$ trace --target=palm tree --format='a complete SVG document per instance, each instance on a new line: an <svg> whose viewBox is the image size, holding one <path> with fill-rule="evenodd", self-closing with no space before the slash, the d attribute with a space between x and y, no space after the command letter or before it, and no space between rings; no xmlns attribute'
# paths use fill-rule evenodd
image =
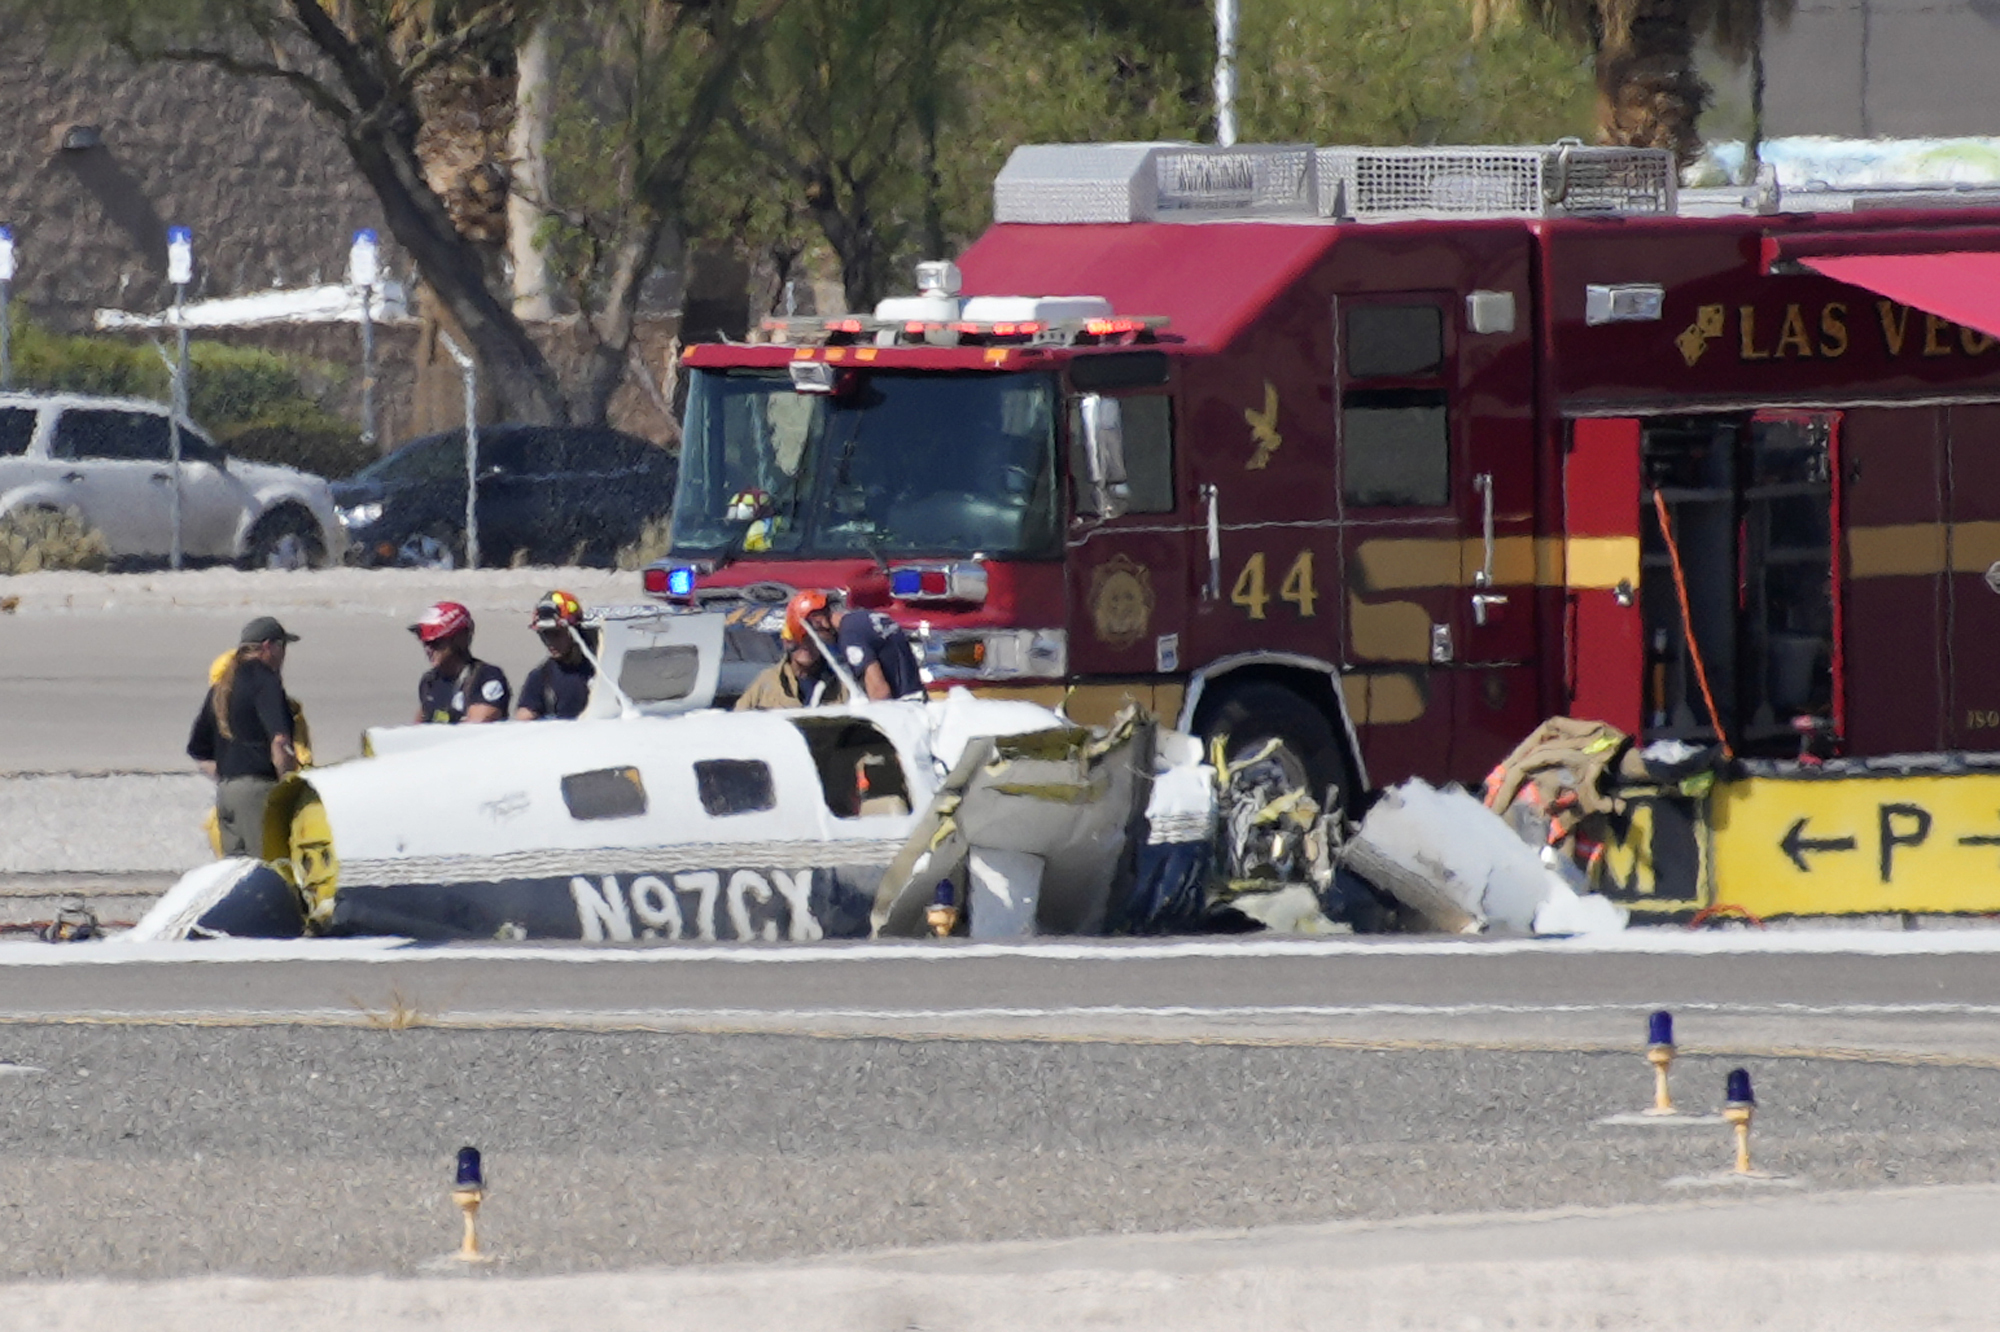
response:
<svg viewBox="0 0 2000 1332"><path fill-rule="evenodd" d="M1713 39L1721 53L1735 61L1752 61L1752 139L1762 137L1762 47L1767 17L1788 20L1796 0L1470 0L1476 32L1528 16L1552 30L1587 42L1595 52L1600 141L1611 144L1670 149L1684 166L1701 151L1698 120L1711 94L1695 68L1695 49L1703 38Z"/></svg>

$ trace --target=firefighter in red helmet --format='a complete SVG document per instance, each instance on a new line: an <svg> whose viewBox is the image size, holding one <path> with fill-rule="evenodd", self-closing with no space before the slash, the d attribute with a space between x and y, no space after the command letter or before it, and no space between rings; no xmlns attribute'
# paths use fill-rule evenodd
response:
<svg viewBox="0 0 2000 1332"><path fill-rule="evenodd" d="M416 723L481 723L504 720L511 691L504 671L471 655L473 620L467 608L456 602L441 602L431 605L409 629L421 642L430 667L419 680Z"/></svg>

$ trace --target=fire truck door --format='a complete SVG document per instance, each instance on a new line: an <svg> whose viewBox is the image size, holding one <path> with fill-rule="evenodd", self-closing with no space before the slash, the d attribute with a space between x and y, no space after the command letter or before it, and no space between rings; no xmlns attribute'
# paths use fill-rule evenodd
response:
<svg viewBox="0 0 2000 1332"><path fill-rule="evenodd" d="M1469 416L1454 421L1454 505L1459 526L1460 590L1454 606L1457 656L1451 672L1457 695L1453 741L1453 771L1468 777L1482 775L1541 722L1543 703L1536 665L1538 604L1535 516L1537 478L1534 424L1525 414Z"/></svg>
<svg viewBox="0 0 2000 1332"><path fill-rule="evenodd" d="M1341 552L1341 662L1346 700L1374 780L1391 783L1411 774L1454 771L1452 735L1464 638L1463 535L1458 509L1466 476L1462 425L1453 409L1453 296L1422 292L1341 298L1335 313L1341 341L1338 384L1339 501Z"/></svg>
<svg viewBox="0 0 2000 1332"><path fill-rule="evenodd" d="M1118 678L1129 686L1157 675L1176 675L1185 669L1190 565L1188 528L1196 506L1176 483L1173 400L1163 382L1134 389L1111 381L1096 395L1117 402L1125 479L1110 517L1093 511L1089 466L1083 447L1084 394L1072 399L1068 424L1076 516L1070 527L1068 570L1071 622L1068 665L1073 675ZM1177 698L1149 700L1171 713L1179 706ZM1137 371L1119 373L1135 379L1148 365L1134 357ZM1108 380L1115 365L1092 367ZM1147 702L1140 689L1131 689L1138 701ZM1089 702L1078 698L1072 711Z"/></svg>
<svg viewBox="0 0 2000 1332"><path fill-rule="evenodd" d="M1948 408L1950 484L1950 519L1948 556L1950 649L1947 655L1951 678L1950 746L1956 749L1991 752L2000 749L2000 670L1994 663L2000 647L2000 405L1962 404Z"/></svg>
<svg viewBox="0 0 2000 1332"><path fill-rule="evenodd" d="M1634 418L1576 420L1564 466L1565 524L1564 568L1568 611L1566 680L1570 715L1605 722L1633 735L1641 733L1645 643L1639 598L1641 474L1641 423Z"/></svg>

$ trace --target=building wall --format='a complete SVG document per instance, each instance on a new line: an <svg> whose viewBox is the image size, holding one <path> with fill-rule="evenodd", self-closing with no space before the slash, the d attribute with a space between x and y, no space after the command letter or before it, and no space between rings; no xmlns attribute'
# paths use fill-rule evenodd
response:
<svg viewBox="0 0 2000 1332"><path fill-rule="evenodd" d="M165 277L165 228L188 225L195 234L197 272L192 297L212 297L341 278L353 231L383 225L373 194L358 176L335 135L287 87L233 78L202 67L134 67L118 58L55 55L16 39L0 52L0 218L15 229L20 272L14 292L34 317L64 331L86 330L99 306L157 311L172 299ZM101 147L64 150L64 133L79 124L99 127ZM393 246L384 254L390 273L402 268Z"/></svg>
<svg viewBox="0 0 2000 1332"><path fill-rule="evenodd" d="M2000 68L2000 0L1799 0L1789 24L1772 23L1766 38L1766 133L1772 136L1816 134L1850 137L1906 137L2000 135L2000 100L1990 91L1994 71Z"/></svg>

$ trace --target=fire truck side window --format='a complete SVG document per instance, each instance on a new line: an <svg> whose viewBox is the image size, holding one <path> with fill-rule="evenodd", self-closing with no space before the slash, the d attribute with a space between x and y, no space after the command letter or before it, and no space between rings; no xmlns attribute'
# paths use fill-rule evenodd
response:
<svg viewBox="0 0 2000 1332"><path fill-rule="evenodd" d="M1343 486L1346 503L1357 506L1442 506L1449 502L1449 433L1445 391L1438 389L1349 390L1343 397L1342 437L1344 456Z"/></svg>
<svg viewBox="0 0 2000 1332"><path fill-rule="evenodd" d="M1450 502L1450 437L1447 393L1443 377L1445 356L1442 311L1437 304L1426 302L1419 304L1357 304L1344 311L1344 348L1347 388L1342 396L1341 436L1344 502L1357 507L1441 507Z"/></svg>
<svg viewBox="0 0 2000 1332"><path fill-rule="evenodd" d="M1119 397L1127 497L1124 513L1169 513L1177 508L1175 488L1172 399L1163 395ZM1088 476L1088 464L1083 455L1083 434L1080 399L1072 399L1069 412L1069 430L1072 476Z"/></svg>
<svg viewBox="0 0 2000 1332"><path fill-rule="evenodd" d="M1427 303L1419 305L1357 305L1347 311L1347 367L1351 379L1427 377L1438 372L1443 360L1442 315L1437 305Z"/></svg>
<svg viewBox="0 0 2000 1332"><path fill-rule="evenodd" d="M1173 422L1171 400L1162 395L1124 397L1121 401L1124 458L1129 494L1128 512L1165 513L1176 509L1173 445Z"/></svg>

